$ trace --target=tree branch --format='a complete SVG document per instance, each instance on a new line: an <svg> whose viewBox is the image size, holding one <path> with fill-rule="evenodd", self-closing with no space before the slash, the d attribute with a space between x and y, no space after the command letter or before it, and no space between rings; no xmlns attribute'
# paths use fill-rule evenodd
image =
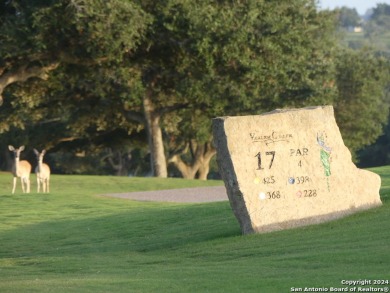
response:
<svg viewBox="0 0 390 293"><path fill-rule="evenodd" d="M160 115L161 116L167 113L169 113L177 110L184 109L189 106L189 103L184 103L182 104L177 104L170 106L162 107L158 112Z"/></svg>
<svg viewBox="0 0 390 293"><path fill-rule="evenodd" d="M13 83L20 82L24 82L30 78L35 77L45 80L48 78L48 72L53 70L57 68L60 62L52 62L44 66L38 66L36 65L29 67L28 64L24 64L12 70L8 71L2 70L3 74L0 77L0 106L3 101L2 94L5 88L9 85Z"/></svg>
<svg viewBox="0 0 390 293"><path fill-rule="evenodd" d="M135 111L128 110L124 110L123 113L126 118L127 119L132 120L138 122L142 124L145 124L145 120L144 116L140 113Z"/></svg>
<svg viewBox="0 0 390 293"><path fill-rule="evenodd" d="M64 51L60 51L57 56L60 61L64 63L71 64L81 65L86 66L90 66L98 64L104 62L108 60L108 57L103 57L94 59L82 58L78 58L71 55Z"/></svg>

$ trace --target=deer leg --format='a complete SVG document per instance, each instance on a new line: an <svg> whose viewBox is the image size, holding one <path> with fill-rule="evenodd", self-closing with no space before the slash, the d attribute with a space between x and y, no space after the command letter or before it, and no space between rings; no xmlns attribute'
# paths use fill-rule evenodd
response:
<svg viewBox="0 0 390 293"><path fill-rule="evenodd" d="M28 193L30 193L30 179L28 178L26 178L27 192Z"/></svg>
<svg viewBox="0 0 390 293"><path fill-rule="evenodd" d="M37 177L37 193L41 192L40 191L40 179L41 178Z"/></svg>
<svg viewBox="0 0 390 293"><path fill-rule="evenodd" d="M22 187L22 192L25 193L25 181L23 177L20 178Z"/></svg>
<svg viewBox="0 0 390 293"><path fill-rule="evenodd" d="M13 185L12 194L16 193L15 192L17 181L17 177L14 177L13 180Z"/></svg>

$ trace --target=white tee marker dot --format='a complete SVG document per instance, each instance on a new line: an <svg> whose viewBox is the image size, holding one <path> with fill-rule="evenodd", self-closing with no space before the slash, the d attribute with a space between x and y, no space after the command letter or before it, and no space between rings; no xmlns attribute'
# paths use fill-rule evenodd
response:
<svg viewBox="0 0 390 293"><path fill-rule="evenodd" d="M260 192L259 195L259 199L262 200L266 199L266 194L264 192Z"/></svg>

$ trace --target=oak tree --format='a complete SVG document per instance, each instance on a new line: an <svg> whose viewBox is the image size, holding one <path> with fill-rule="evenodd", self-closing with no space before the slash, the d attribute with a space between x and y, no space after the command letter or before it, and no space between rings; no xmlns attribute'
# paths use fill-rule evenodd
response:
<svg viewBox="0 0 390 293"><path fill-rule="evenodd" d="M27 0L1 1L0 22L0 102L6 87L13 83L22 82L32 78L48 79L48 73L64 63L69 64L88 65L117 60L122 57L125 52L132 52L143 36L143 32L149 20L140 8L131 1L121 0L98 1L88 0L62 0L58 1L50 0L31 1Z"/></svg>

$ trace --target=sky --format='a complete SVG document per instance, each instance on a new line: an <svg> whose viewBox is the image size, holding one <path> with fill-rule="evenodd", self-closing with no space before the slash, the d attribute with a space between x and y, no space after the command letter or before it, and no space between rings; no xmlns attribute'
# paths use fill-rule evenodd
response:
<svg viewBox="0 0 390 293"><path fill-rule="evenodd" d="M319 2L320 8L325 9L330 9L332 10L337 7L341 7L345 6L351 8L356 8L357 11L359 15L364 15L368 9L376 7L378 3L382 3L389 4L390 6L390 0L379 0L375 1L369 0L319 0Z"/></svg>

